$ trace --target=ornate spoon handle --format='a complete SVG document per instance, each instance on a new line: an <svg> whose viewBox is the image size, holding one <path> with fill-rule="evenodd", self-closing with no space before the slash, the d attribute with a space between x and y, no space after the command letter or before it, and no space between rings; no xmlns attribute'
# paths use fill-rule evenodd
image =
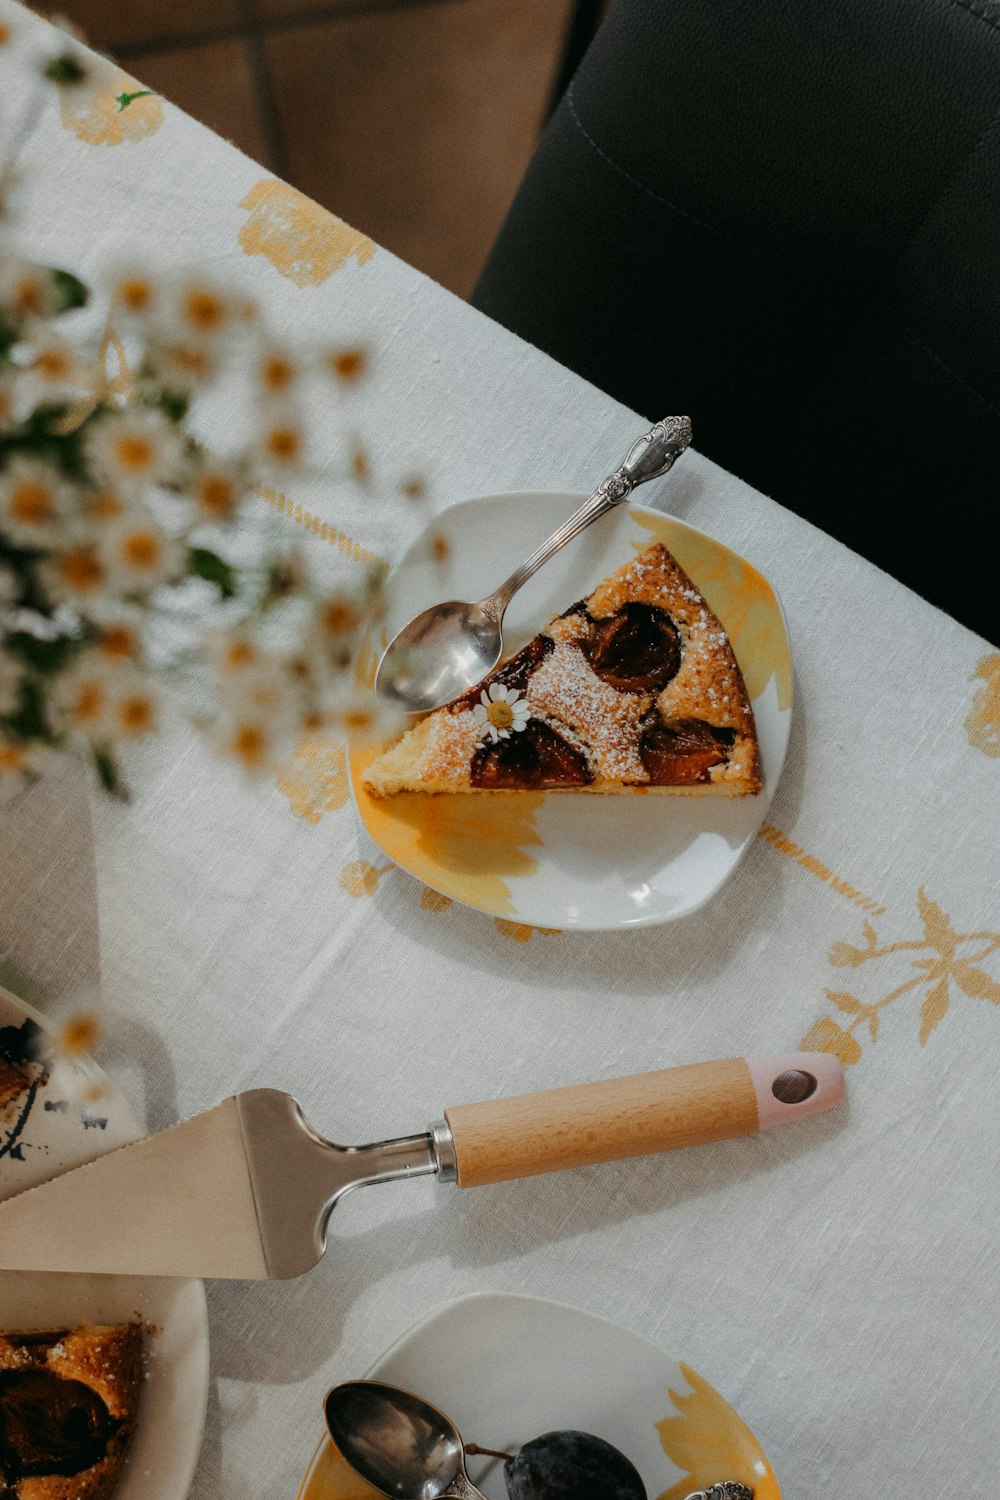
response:
<svg viewBox="0 0 1000 1500"><path fill-rule="evenodd" d="M620 466L604 479L587 501L504 582L481 605L494 618L499 619L513 596L530 577L559 550L596 520L627 499L636 486L665 474L690 444L692 434L690 418L673 416L662 420L634 443Z"/></svg>
<svg viewBox="0 0 1000 1500"><path fill-rule="evenodd" d="M684 1500L753 1500L754 1491L742 1483L734 1481L722 1481L705 1490L699 1490L688 1495Z"/></svg>

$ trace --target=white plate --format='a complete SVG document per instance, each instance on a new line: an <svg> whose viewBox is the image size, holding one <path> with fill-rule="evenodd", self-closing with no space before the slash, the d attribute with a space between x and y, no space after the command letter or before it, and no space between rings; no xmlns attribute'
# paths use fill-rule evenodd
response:
<svg viewBox="0 0 1000 1500"><path fill-rule="evenodd" d="M204 1291L200 1281L52 1273L0 1272L0 1330L56 1330L87 1321L113 1323L140 1318L152 1331L145 1336L146 1370L136 1431L125 1471L114 1500L184 1500L190 1487L202 1439L208 1391L208 1322ZM51 1027L47 1019L0 987L0 1056L23 1056L28 1042L34 1055L47 1059L44 1070L38 1062L27 1065L34 1076L32 1087L0 1110L0 1199L133 1140L143 1134L123 1097L91 1061L52 1060Z"/></svg>
<svg viewBox="0 0 1000 1500"><path fill-rule="evenodd" d="M570 1428L594 1433L618 1447L637 1466L651 1500L675 1500L723 1479L739 1480L753 1488L756 1500L780 1500L781 1488L757 1440L725 1400L691 1368L649 1341L601 1317L555 1302L500 1294L480 1294L455 1300L431 1312L378 1359L367 1375L417 1392L453 1418L465 1441L507 1452L547 1431ZM298 1500L376 1500L377 1494L354 1475L328 1439L322 1439L300 1489ZM469 1476L491 1500L506 1500L501 1461L470 1457Z"/></svg>
<svg viewBox="0 0 1000 1500"><path fill-rule="evenodd" d="M505 648L514 653L557 613L589 594L602 578L654 541L663 541L696 583L726 628L747 684L758 724L764 785L758 797L719 798L619 796L596 797L570 793L519 793L517 797L400 795L375 799L362 786L363 772L382 746L354 745L349 758L355 807L369 836L392 859L439 893L499 917L547 928L593 930L666 923L703 907L732 873L764 818L784 761L791 721L792 669L786 625L778 596L763 575L725 545L676 519L633 505L622 505L594 525L542 569L512 601L505 624ZM441 599L484 597L571 513L583 496L541 493L500 495L461 503L443 512L407 552L390 579L385 627L363 659L363 671L371 679L380 648L416 613Z"/></svg>

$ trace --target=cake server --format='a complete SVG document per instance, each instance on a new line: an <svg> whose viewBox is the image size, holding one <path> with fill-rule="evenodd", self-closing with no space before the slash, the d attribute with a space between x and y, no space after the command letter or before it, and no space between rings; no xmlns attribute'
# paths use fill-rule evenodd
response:
<svg viewBox="0 0 1000 1500"><path fill-rule="evenodd" d="M595 521L626 500L636 486L666 474L691 443L691 422L687 416L668 416L635 441L619 467L605 478L577 511L488 597L475 602L452 600L437 604L415 616L391 641L380 659L375 680L376 695L397 709L416 714L441 706L468 690L496 666L503 652L502 622L509 603L519 589L564 546Z"/></svg>
<svg viewBox="0 0 1000 1500"><path fill-rule="evenodd" d="M359 1146L341 1146L318 1136L291 1095L270 1088L247 1091L156 1135L107 1154L0 1203L0 1269L253 1279L296 1277L324 1255L330 1212L347 1192L359 1186L431 1174L465 1188L746 1135L813 1115L840 1103L845 1091L840 1062L829 1054L799 1053L784 1056L695 1063L628 1077L450 1108L425 1133Z"/></svg>

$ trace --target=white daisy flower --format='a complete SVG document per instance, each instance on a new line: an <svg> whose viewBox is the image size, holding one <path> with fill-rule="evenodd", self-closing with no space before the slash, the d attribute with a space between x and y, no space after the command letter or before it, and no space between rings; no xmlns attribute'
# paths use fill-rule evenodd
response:
<svg viewBox="0 0 1000 1500"><path fill-rule="evenodd" d="M59 726L78 733L93 743L105 743L109 737L112 701L112 675L106 663L88 651L80 656L71 669L56 680L52 690L53 707Z"/></svg>
<svg viewBox="0 0 1000 1500"><path fill-rule="evenodd" d="M213 341L229 330L239 311L236 301L216 285L208 281L196 280L180 285L175 294L175 324L180 326L189 338Z"/></svg>
<svg viewBox="0 0 1000 1500"><path fill-rule="evenodd" d="M18 257L3 253L0 257L0 305L15 323L47 317L55 311L55 300L52 276L50 272Z"/></svg>
<svg viewBox="0 0 1000 1500"><path fill-rule="evenodd" d="M97 547L89 537L83 536L78 540L71 541L46 560L42 570L46 589L53 601L86 605L96 599L108 585L108 569Z"/></svg>
<svg viewBox="0 0 1000 1500"><path fill-rule="evenodd" d="M133 667L109 676L109 699L107 707L107 736L112 741L133 740L146 736L157 728L158 700L147 678Z"/></svg>
<svg viewBox="0 0 1000 1500"><path fill-rule="evenodd" d="M120 595L144 592L165 582L178 573L181 562L177 543L166 534L146 512L137 509L109 525L100 537L98 548L100 558L106 570L108 589Z"/></svg>
<svg viewBox="0 0 1000 1500"><path fill-rule="evenodd" d="M131 494L176 477L183 454L183 439L162 412L152 409L131 408L101 416L88 430L85 441L87 459L98 480Z"/></svg>
<svg viewBox="0 0 1000 1500"><path fill-rule="evenodd" d="M256 446L256 457L261 464L272 472L281 473L293 472L301 466L305 445L305 434L299 414L293 409L276 406L262 423Z"/></svg>
<svg viewBox="0 0 1000 1500"><path fill-rule="evenodd" d="M197 521L212 524L224 524L232 521L247 491L247 476L241 464L205 457L186 484L186 490L194 502Z"/></svg>
<svg viewBox="0 0 1000 1500"><path fill-rule="evenodd" d="M525 729L530 718L530 710L519 689L511 688L499 683L494 683L480 693L480 703L475 706L473 712L476 722L481 725L494 743L501 739L509 738L511 732L520 732Z"/></svg>
<svg viewBox="0 0 1000 1500"><path fill-rule="evenodd" d="M285 400L290 394L298 379L298 366L290 354L279 345L267 345L260 354L256 366L261 396L267 401Z"/></svg>
<svg viewBox="0 0 1000 1500"><path fill-rule="evenodd" d="M218 372L219 362L215 352L204 344L192 339L180 341L172 340L147 344L146 361L156 382L173 392L190 395L195 388L212 380Z"/></svg>
<svg viewBox="0 0 1000 1500"><path fill-rule="evenodd" d="M0 475L0 532L6 532L16 544L31 546L50 546L58 535L60 524L69 507L71 496L56 470L39 460L26 457L15 457Z"/></svg>
<svg viewBox="0 0 1000 1500"><path fill-rule="evenodd" d="M43 769L49 748L37 742L24 743L8 737L0 731L0 784L8 777L28 778L37 774Z"/></svg>
<svg viewBox="0 0 1000 1500"><path fill-rule="evenodd" d="M78 396L93 387L94 369L83 356L64 340L51 335L32 343L31 358L26 370L26 383L34 400L43 403L61 402Z"/></svg>

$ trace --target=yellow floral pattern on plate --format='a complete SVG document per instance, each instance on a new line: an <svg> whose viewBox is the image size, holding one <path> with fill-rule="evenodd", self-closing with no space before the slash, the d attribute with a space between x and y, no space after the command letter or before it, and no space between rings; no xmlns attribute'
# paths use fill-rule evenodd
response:
<svg viewBox="0 0 1000 1500"><path fill-rule="evenodd" d="M277 179L265 179L254 186L241 201L240 207L249 211L249 217L239 234L239 244L247 256L262 255L283 275L302 288L320 284L353 257L361 267L376 253L374 242L295 189Z"/></svg>
<svg viewBox="0 0 1000 1500"><path fill-rule="evenodd" d="M297 1495L297 1500L385 1500L382 1495L357 1475L330 1440L326 1437L319 1445Z"/></svg>
<svg viewBox="0 0 1000 1500"><path fill-rule="evenodd" d="M114 65L103 60L95 60L89 78L77 86L60 88L59 95L61 124L88 145L116 146L125 143L135 144L156 133L163 123L164 107L160 97L144 90L142 84Z"/></svg>
<svg viewBox="0 0 1000 1500"><path fill-rule="evenodd" d="M516 910L507 880L532 874L539 862L527 850L542 843L533 818L544 800L544 793L521 793L517 799L433 796L402 792L390 799L371 797L362 784L367 767L380 751L380 746L366 745L350 752L351 775L361 819L370 838L396 862L432 888L459 896L464 903L496 915L512 916Z"/></svg>
<svg viewBox="0 0 1000 1500"><path fill-rule="evenodd" d="M658 1496L656 1500L677 1500L700 1488L706 1488L723 1479L740 1481L754 1490L754 1500L781 1500L781 1491L776 1478L752 1432L720 1395L688 1365L680 1363L681 1373L691 1389L685 1394L670 1389L669 1395L677 1414L668 1417L655 1425L664 1450L673 1463L684 1472L684 1477Z"/></svg>
<svg viewBox="0 0 1000 1500"><path fill-rule="evenodd" d="M773 676L776 680L779 710L785 711L792 700L792 667L780 611L773 588L756 568L725 546L674 519L636 508L633 512L635 521L655 540L663 543L695 582L714 612L724 624L738 661L751 699L759 697ZM633 543L638 552L649 546L649 537Z"/></svg>

